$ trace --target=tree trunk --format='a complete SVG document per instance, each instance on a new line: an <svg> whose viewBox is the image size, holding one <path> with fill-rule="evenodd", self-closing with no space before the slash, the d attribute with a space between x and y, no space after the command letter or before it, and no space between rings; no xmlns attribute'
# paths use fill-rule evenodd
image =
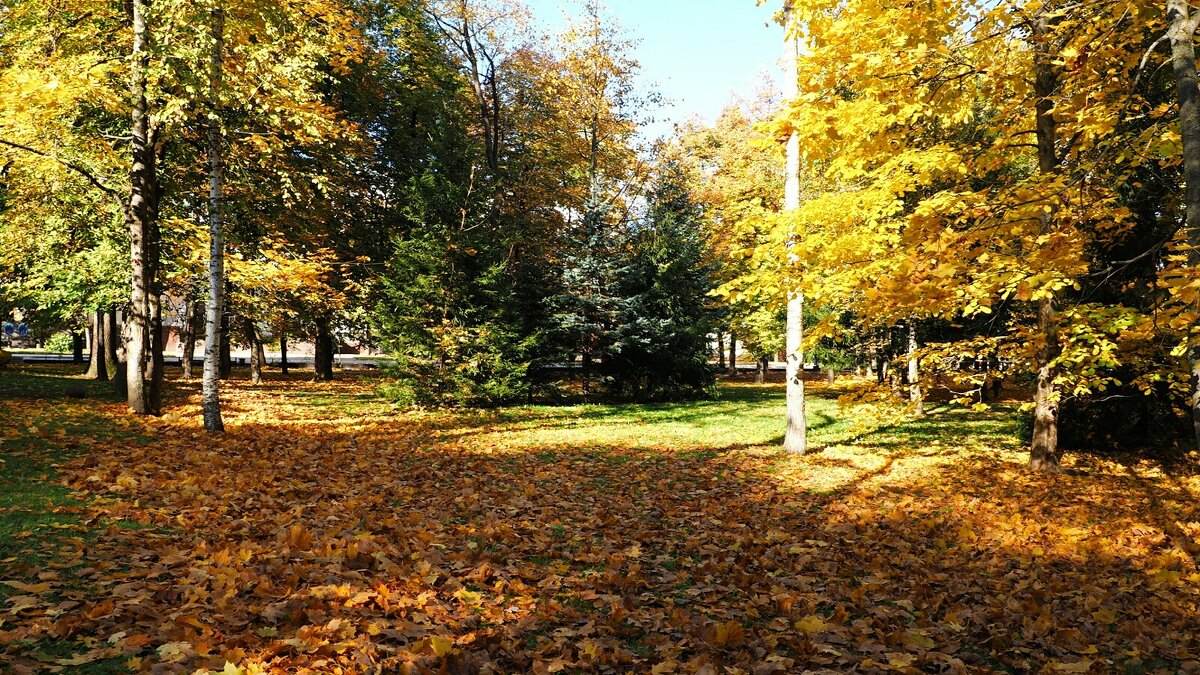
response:
<svg viewBox="0 0 1200 675"><path fill-rule="evenodd" d="M584 403L588 403L590 394L590 378L592 367L592 356L590 352L585 350L581 355L582 375L582 390Z"/></svg>
<svg viewBox="0 0 1200 675"><path fill-rule="evenodd" d="M288 374L289 365L288 364L288 345L286 332L281 328L279 333L280 353L280 368L283 375Z"/></svg>
<svg viewBox="0 0 1200 675"><path fill-rule="evenodd" d="M128 367L123 350L118 350L117 344L126 344L128 340L127 333L129 326L124 320L124 314L118 323L117 316L117 311L109 311L107 324L103 338L106 345L106 349L113 358L113 376L114 390L119 397L128 398L128 382L127 371Z"/></svg>
<svg viewBox="0 0 1200 675"><path fill-rule="evenodd" d="M1029 465L1033 470L1058 471L1058 393L1056 383L1058 374L1055 362L1060 353L1056 300L1048 289L1038 304L1038 331L1041 341L1037 359L1038 369L1035 396L1034 422ZM1058 89L1058 73L1053 61L1057 56L1048 36L1050 29L1049 8L1043 8L1034 21L1034 88L1036 99L1036 133L1039 173L1049 175L1057 172L1059 165L1057 150L1057 126L1053 114L1054 102L1052 98ZM1041 211L1041 234L1049 234L1054 228L1054 205L1047 204Z"/></svg>
<svg viewBox="0 0 1200 675"><path fill-rule="evenodd" d="M161 404L164 373L164 354L166 338L166 332L162 318L162 298L159 293L151 294L149 333L151 334L150 353L147 376L149 400L152 404L152 414L157 415L161 413ZM155 240L159 236L155 226Z"/></svg>
<svg viewBox="0 0 1200 675"><path fill-rule="evenodd" d="M152 399L152 393L144 376L147 370L151 317L149 295L155 285L156 261L152 258L157 249L149 240L156 215L155 201L158 195L155 148L146 94L150 33L146 18L147 0L132 0L133 40L131 66L131 136L130 196L125 208L125 221L130 234L131 276L130 308L126 319L126 385L128 406L135 414L154 414L159 402Z"/></svg>
<svg viewBox="0 0 1200 675"><path fill-rule="evenodd" d="M728 370L729 375L737 375L737 341L736 334L732 330L729 334L729 347Z"/></svg>
<svg viewBox="0 0 1200 675"><path fill-rule="evenodd" d="M256 386L261 384L262 380L262 358L263 352L260 337L253 321L247 317L243 317L243 321L246 339L249 346L250 356L250 376L251 384Z"/></svg>
<svg viewBox="0 0 1200 675"><path fill-rule="evenodd" d="M220 339L218 351L218 374L220 379L227 379L231 376L232 370L231 345L231 337L230 316L223 306L221 317Z"/></svg>
<svg viewBox="0 0 1200 675"><path fill-rule="evenodd" d="M222 137L218 112L218 99L221 79L224 17L221 8L216 8L212 14L213 43L210 58L209 102L212 108L207 131L207 149L209 169L209 229L210 241L208 266L209 280L209 296L206 308L205 355L203 366L202 403L204 427L208 433L220 433L224 431L220 398L220 379L228 358L228 333L224 302L225 282L222 210L223 187Z"/></svg>
<svg viewBox="0 0 1200 675"><path fill-rule="evenodd" d="M257 334L257 340L254 349L259 365L260 376L263 367L267 367L268 365L265 354L264 346L261 334Z"/></svg>
<svg viewBox="0 0 1200 675"><path fill-rule="evenodd" d="M1172 64L1176 79L1182 142L1186 209L1185 232L1189 246L1187 264L1193 270L1200 269L1200 93L1198 87L1194 40L1200 14L1193 16L1187 0L1167 0L1168 33L1171 44ZM1200 448L1200 342L1193 329L1188 332L1188 357L1192 380L1191 408L1196 445Z"/></svg>
<svg viewBox="0 0 1200 675"><path fill-rule="evenodd" d="M920 415L925 414L922 388L920 382L919 360L916 355L917 347L916 324L910 319L908 327L907 358L907 365L910 400L913 406L915 414Z"/></svg>
<svg viewBox="0 0 1200 675"><path fill-rule="evenodd" d="M109 372L115 376L119 371L124 378L124 371L121 367L122 356L119 352L119 347L122 342L119 319L117 310L111 309L105 313L102 337L103 348ZM122 386L121 391L125 391Z"/></svg>
<svg viewBox="0 0 1200 675"><path fill-rule="evenodd" d="M316 322L317 331L315 347L316 351L315 360L315 380L320 381L333 381L333 362L334 358L333 339L328 319L322 318Z"/></svg>
<svg viewBox="0 0 1200 675"><path fill-rule="evenodd" d="M88 367L83 374L87 377L91 377L92 366L91 361L95 347L93 346L95 325L94 319L89 315L88 324L84 331L85 346L88 351Z"/></svg>
<svg viewBox="0 0 1200 675"><path fill-rule="evenodd" d="M190 297L185 300L184 312L181 322L180 338L181 344L181 367L183 379L190 381L193 377L193 371L192 362L194 358L196 338L197 302L195 298Z"/></svg>
<svg viewBox="0 0 1200 675"><path fill-rule="evenodd" d="M108 380L107 370L104 366L104 320L102 312L97 311L92 313L90 330L92 337L92 345L89 355L89 362L85 377L91 379Z"/></svg>
<svg viewBox="0 0 1200 675"><path fill-rule="evenodd" d="M758 360L755 379L755 384L764 384L769 365L769 359L764 357Z"/></svg>
<svg viewBox="0 0 1200 675"><path fill-rule="evenodd" d="M724 337L721 332L717 332L716 336L717 346L718 367L720 371L726 371L726 362L724 348Z"/></svg>
<svg viewBox="0 0 1200 675"><path fill-rule="evenodd" d="M803 329L803 297L799 288L790 288L787 297L786 332L786 411L786 429L784 448L787 453L801 454L807 452L807 431L806 427L802 345ZM800 207L800 184L799 180L800 160L799 135L794 131L787 140L784 211L794 211ZM787 71L784 90L785 100L792 100L798 97L798 48L796 36L789 36L786 40L785 58ZM788 243L788 264L795 264L797 256L792 249L800 243L793 240Z"/></svg>
<svg viewBox="0 0 1200 675"><path fill-rule="evenodd" d="M79 331L72 331L71 335L72 343L72 363L76 365L82 365L84 362L84 355L85 343L84 334Z"/></svg>

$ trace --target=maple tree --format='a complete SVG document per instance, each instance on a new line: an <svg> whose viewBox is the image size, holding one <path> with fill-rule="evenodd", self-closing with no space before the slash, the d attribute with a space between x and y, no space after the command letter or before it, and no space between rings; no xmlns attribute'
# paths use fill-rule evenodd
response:
<svg viewBox="0 0 1200 675"><path fill-rule="evenodd" d="M1136 262L1157 256L1165 262L1161 243L1127 260L1117 252L1135 246L1151 220L1132 213L1141 182L1124 191L1124 180L1150 163L1160 172L1174 172L1171 146L1151 143L1148 159L1123 152L1124 148L1165 132L1164 108L1155 108L1163 79L1148 70L1164 14L1138 3L1004 3L990 8L967 2L939 2L920 9L865 1L847 3L791 2L790 24L806 41L799 63L801 92L790 100L773 128L779 139L798 132L806 161L817 178L794 217L779 219L773 235L761 245L743 286L784 285L786 276L798 276L805 293L872 327L935 319L963 325L992 314L985 350L996 350L1036 375L1031 466L1054 470L1059 453L1057 440L1059 408L1110 388L1133 385L1148 395L1164 395L1151 381L1179 383L1179 368L1139 360L1147 353L1135 346L1153 332L1151 315L1170 306L1151 290L1160 280L1143 276L1122 288L1113 279ZM931 364L956 357L948 339L926 348ZM792 266L773 264L794 241L804 241ZM977 353L976 336L962 335L960 353ZM1109 304L1088 301L1101 293L1109 295ZM817 339L834 325L826 322L813 337ZM1130 92L1128 82L1147 85Z"/></svg>

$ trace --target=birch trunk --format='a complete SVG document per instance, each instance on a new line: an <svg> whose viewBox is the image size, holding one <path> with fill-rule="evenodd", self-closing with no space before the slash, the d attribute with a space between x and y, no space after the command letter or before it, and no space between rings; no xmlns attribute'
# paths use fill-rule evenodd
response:
<svg viewBox="0 0 1200 675"><path fill-rule="evenodd" d="M729 346L728 369L728 375L737 375L737 341L736 334L731 331L729 335Z"/></svg>
<svg viewBox="0 0 1200 675"><path fill-rule="evenodd" d="M223 28L224 18L220 8L213 11L213 42L210 60L210 101L212 108L207 135L209 174L209 226L210 242L208 267L209 277L209 295L207 307L202 393L203 420L206 431L210 433L224 432L220 398L221 352L227 336L224 323L224 293L225 287L222 209L223 188L222 143L220 121L217 113L222 69Z"/></svg>
<svg viewBox="0 0 1200 675"><path fill-rule="evenodd" d="M915 414L924 415L923 393L920 383L920 376L919 361L916 355L918 345L917 342L915 322L909 320L907 351L907 360L908 378L910 390L910 401L913 405Z"/></svg>
<svg viewBox="0 0 1200 675"><path fill-rule="evenodd" d="M802 342L803 334L803 298L799 289L788 289L785 345L787 354L786 361L786 394L787 424L784 445L785 452L799 454L807 453L807 433L805 415ZM794 211L800 207L800 186L799 181L800 159L799 136L793 131L787 142L784 211ZM787 62L785 78L785 100L798 97L798 76L797 72L798 48L797 39L794 34L789 34L786 40L785 58ZM788 250L789 263L794 262L797 254L792 250ZM800 243L794 240L789 242L788 248L792 249Z"/></svg>
<svg viewBox="0 0 1200 675"><path fill-rule="evenodd" d="M1187 263L1192 270L1200 269L1200 94L1198 88L1194 38L1200 14L1194 14L1186 0L1167 0L1168 33L1171 46L1172 64L1176 80L1184 164L1186 217L1185 232L1189 246ZM1192 380L1191 410L1196 447L1200 447L1200 341L1193 330L1188 334L1188 357Z"/></svg>

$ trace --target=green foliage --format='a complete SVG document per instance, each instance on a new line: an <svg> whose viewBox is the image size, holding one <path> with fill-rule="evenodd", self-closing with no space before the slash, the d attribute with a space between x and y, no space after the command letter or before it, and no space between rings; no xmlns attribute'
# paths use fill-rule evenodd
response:
<svg viewBox="0 0 1200 675"><path fill-rule="evenodd" d="M611 203L598 182L594 182L579 225L568 230L565 237L560 292L551 299L554 344L562 357L573 359L577 353L583 357L585 385L592 376L590 371L593 361L606 358L614 349L617 339L617 329L626 309L620 286L628 260L628 251L625 245L625 234L618 224L610 221Z"/></svg>
<svg viewBox="0 0 1200 675"><path fill-rule="evenodd" d="M51 335L45 342L44 347L46 351L60 354L71 353L73 349L72 337L70 333L62 332L58 332Z"/></svg>
<svg viewBox="0 0 1200 675"><path fill-rule="evenodd" d="M531 339L522 340L497 323L468 330L463 329L446 336L455 343L455 348L442 359L414 356L398 358L394 364L385 367L384 372L392 380L381 386L381 394L402 406L449 406L487 407L524 401L530 390L529 372Z"/></svg>
<svg viewBox="0 0 1200 675"><path fill-rule="evenodd" d="M668 162L662 168L658 183L649 198L650 210L647 219L635 229L631 239L631 259L620 287L622 296L620 324L614 332L616 337L612 355L606 361L617 395L623 398L647 400L702 396L708 393L714 378L708 362L708 337L714 328L714 311L708 306L707 297L713 286L713 266L706 260L700 209L689 197L678 165Z"/></svg>
<svg viewBox="0 0 1200 675"><path fill-rule="evenodd" d="M380 280L377 305L372 317L389 351L397 356L397 364L389 374L396 380L387 394L398 402L408 405L419 404L489 406L521 400L529 392L529 368L539 336L518 332L501 304L506 278L501 264L464 277L456 263L475 261L458 259L453 252L447 252L441 242L428 238L399 240L387 274Z"/></svg>

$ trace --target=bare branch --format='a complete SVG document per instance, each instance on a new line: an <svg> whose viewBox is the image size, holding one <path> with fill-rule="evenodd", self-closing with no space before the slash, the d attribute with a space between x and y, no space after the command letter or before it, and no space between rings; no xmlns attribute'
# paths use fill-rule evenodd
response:
<svg viewBox="0 0 1200 675"><path fill-rule="evenodd" d="M0 138L0 144L25 151L57 162L63 166L71 169L81 175L96 187L111 197L121 199L121 194L101 181L94 173L78 164L68 161L32 147Z"/></svg>

